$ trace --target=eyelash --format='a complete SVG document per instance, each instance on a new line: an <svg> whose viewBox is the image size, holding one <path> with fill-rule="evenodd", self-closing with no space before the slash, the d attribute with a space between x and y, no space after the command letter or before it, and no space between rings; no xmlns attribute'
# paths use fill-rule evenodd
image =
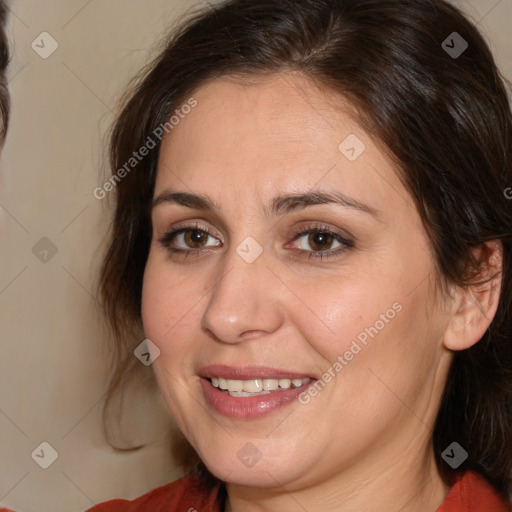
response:
<svg viewBox="0 0 512 512"><path fill-rule="evenodd" d="M314 251L308 251L301 249L295 249L299 252L310 252L308 259L323 259L337 256L346 250L354 247L354 242L333 231L330 227L323 225L306 225L293 234L292 243L304 236L318 233L330 235L336 241L343 245L334 250ZM162 246L172 253L177 254L183 254L185 257L191 254L199 256L201 252L210 249L206 248L193 249L195 248L186 249L176 248L171 245L175 237L190 230L196 230L215 238L215 234L196 223L192 223L181 227L167 233L161 238L158 241Z"/></svg>

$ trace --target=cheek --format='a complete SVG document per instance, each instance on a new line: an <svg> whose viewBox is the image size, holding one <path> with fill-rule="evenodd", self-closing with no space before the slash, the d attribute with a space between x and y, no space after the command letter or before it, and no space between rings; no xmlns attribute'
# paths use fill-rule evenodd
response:
<svg viewBox="0 0 512 512"><path fill-rule="evenodd" d="M169 266L149 255L144 275L141 312L145 336L159 348L160 354L152 366L162 394L172 416L183 431L186 424L185 418L190 414L191 403L186 393L183 397L183 390L190 383L186 382L190 376L194 376L193 365L193 356L196 351L193 341L198 336L193 329L197 329L197 318L194 319L195 308L200 307L201 302L198 303L198 296L190 290L190 282L169 272Z"/></svg>
<svg viewBox="0 0 512 512"><path fill-rule="evenodd" d="M294 324L308 343L321 358L318 365L320 370L330 374L331 378L343 374L342 382L354 384L354 392L363 393L364 388L371 392L368 377L375 377L370 370L383 377L387 382L399 385L418 380L434 357L438 331L428 320L426 306L429 296L426 282L410 292L418 283L413 284L397 275L393 278L388 269L386 279L379 278L377 273L327 280L322 287L314 287L307 283L296 283L294 290L299 297L307 298L303 303L290 299L288 310ZM379 386L378 379L374 378L370 381Z"/></svg>
<svg viewBox="0 0 512 512"><path fill-rule="evenodd" d="M404 314L400 290L386 286L379 289L378 281L370 277L365 280L360 277L347 279L343 278L331 279L320 288L297 283L297 296L305 298L303 304L296 299L290 301L288 311L293 317L293 323L297 326L304 336L327 361L333 362L348 350L358 351L354 341L362 348L366 347L372 339L382 338L395 324L400 322L400 316Z"/></svg>
<svg viewBox="0 0 512 512"><path fill-rule="evenodd" d="M145 269L142 293L142 306L141 311L145 335L158 346L164 359L172 351L173 356L172 361L179 359L183 347L190 346L190 337L194 328L197 328L197 308L201 307L201 289L196 280L177 275L169 271L169 266L150 255Z"/></svg>

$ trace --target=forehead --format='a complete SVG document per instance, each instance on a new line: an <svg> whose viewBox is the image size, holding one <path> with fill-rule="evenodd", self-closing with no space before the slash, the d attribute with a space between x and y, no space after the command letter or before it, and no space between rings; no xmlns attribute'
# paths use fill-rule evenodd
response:
<svg viewBox="0 0 512 512"><path fill-rule="evenodd" d="M281 74L276 76L241 81L228 77L214 80L196 90L192 95L198 104L169 134L163 141L163 153L169 151L180 160L198 154L198 150L207 150L207 154L223 156L225 160L230 152L233 158L242 159L254 154L255 149L264 149L266 159L296 158L314 148L321 148L328 151L326 158L337 157L337 142L340 136L340 115L343 119L346 130L354 129L355 123L342 110L344 105L341 98L337 98L338 112L334 111L334 94L321 90L311 81L300 75ZM188 140L193 140L195 145L184 144Z"/></svg>
<svg viewBox="0 0 512 512"><path fill-rule="evenodd" d="M218 194L226 196L229 190L236 191L233 198L257 193L260 198L271 197L276 192L297 192L313 186L335 188L364 200L384 202L399 191L408 202L407 194L397 176L393 164L356 122L353 107L341 96L300 75L283 74L245 82L228 78L216 79L198 89L191 95L198 103L165 137L162 144L155 193L166 187L184 187L204 192L214 187Z"/></svg>

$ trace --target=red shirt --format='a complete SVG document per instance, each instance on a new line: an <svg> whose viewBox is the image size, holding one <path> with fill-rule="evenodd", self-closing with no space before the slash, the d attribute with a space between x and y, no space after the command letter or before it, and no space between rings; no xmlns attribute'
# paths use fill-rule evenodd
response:
<svg viewBox="0 0 512 512"><path fill-rule="evenodd" d="M90 508L85 512L222 512L222 504L225 494L225 488L219 480L212 480L197 473L192 473L180 479L152 490L136 499L131 501L120 499L110 500ZM512 509L482 477L473 472L466 472L463 476L458 478L446 499L436 512L510 512ZM13 512L8 509L0 507L0 512Z"/></svg>

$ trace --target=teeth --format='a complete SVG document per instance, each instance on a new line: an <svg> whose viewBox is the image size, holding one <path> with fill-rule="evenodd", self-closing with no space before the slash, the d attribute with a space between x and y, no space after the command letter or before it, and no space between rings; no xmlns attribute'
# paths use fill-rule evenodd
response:
<svg viewBox="0 0 512 512"><path fill-rule="evenodd" d="M244 391L250 393L260 393L263 389L263 379L255 379L253 380L247 380L243 381L239 380L231 380L227 381L228 385L228 391ZM244 389L236 389L240 384ZM231 387L233 384L235 387Z"/></svg>
<svg viewBox="0 0 512 512"><path fill-rule="evenodd" d="M212 385L223 390L227 390L230 395L239 397L244 396L253 396L267 394L271 391L283 390L301 387L309 382L311 378L299 379L262 379L236 380L226 379L219 377L213 377L211 380Z"/></svg>
<svg viewBox="0 0 512 512"><path fill-rule="evenodd" d="M291 386L291 380L289 379L279 379L279 386L284 389L289 389Z"/></svg>
<svg viewBox="0 0 512 512"><path fill-rule="evenodd" d="M266 390L277 390L279 386L279 380L277 379L263 379L263 389Z"/></svg>
<svg viewBox="0 0 512 512"><path fill-rule="evenodd" d="M228 391L228 394L233 397L246 397L257 396L271 393L268 391L263 391L259 393L252 393L241 391Z"/></svg>

